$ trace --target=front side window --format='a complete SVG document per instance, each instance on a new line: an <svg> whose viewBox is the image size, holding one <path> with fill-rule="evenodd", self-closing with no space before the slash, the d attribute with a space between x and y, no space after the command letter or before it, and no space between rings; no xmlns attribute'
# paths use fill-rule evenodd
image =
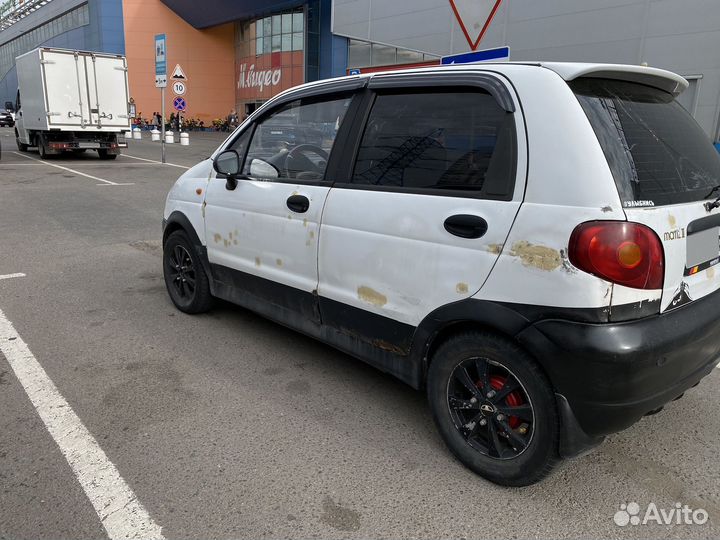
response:
<svg viewBox="0 0 720 540"><path fill-rule="evenodd" d="M381 94L377 96L364 132L352 178L353 184L449 194L470 191L472 196L503 199L511 197L514 185L516 164L516 134L513 114L505 111L490 94L478 89L461 90Z"/></svg>
<svg viewBox="0 0 720 540"><path fill-rule="evenodd" d="M243 172L252 178L309 181L322 180L337 133L351 100L351 96L343 96L332 99L318 100L299 100L286 104L261 120L256 127L248 151Z"/></svg>

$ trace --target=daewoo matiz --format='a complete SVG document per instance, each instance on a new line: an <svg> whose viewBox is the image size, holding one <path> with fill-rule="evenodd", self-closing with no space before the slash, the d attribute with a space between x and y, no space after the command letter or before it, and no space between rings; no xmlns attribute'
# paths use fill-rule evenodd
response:
<svg viewBox="0 0 720 540"><path fill-rule="evenodd" d="M439 433L460 462L495 483L518 486L539 481L563 458L579 455L682 395L716 367L720 349L720 159L706 135L675 99L688 85L681 76L641 66L544 63L505 63L430 69L349 77L300 86L273 98L243 123L213 155L184 174L169 193L164 214L164 275L171 300L185 313L209 310L214 297L233 302L345 351L426 392Z"/></svg>

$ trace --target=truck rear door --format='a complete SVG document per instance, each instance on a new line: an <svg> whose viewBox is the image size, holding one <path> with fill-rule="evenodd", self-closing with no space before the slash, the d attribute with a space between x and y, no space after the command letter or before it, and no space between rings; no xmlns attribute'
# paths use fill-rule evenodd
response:
<svg viewBox="0 0 720 540"><path fill-rule="evenodd" d="M90 117L92 125L104 127L129 128L128 105L127 70L124 58L90 55L85 58L90 100Z"/></svg>
<svg viewBox="0 0 720 540"><path fill-rule="evenodd" d="M89 123L88 94L86 67L83 56L70 52L41 50L41 59L43 74L44 93L47 103L48 127L83 127Z"/></svg>

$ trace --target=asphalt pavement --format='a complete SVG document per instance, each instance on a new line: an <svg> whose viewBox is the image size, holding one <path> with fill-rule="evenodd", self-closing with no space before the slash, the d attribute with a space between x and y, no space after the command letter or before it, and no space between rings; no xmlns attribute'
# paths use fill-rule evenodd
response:
<svg viewBox="0 0 720 540"><path fill-rule="evenodd" d="M25 275L0 279L0 309L129 488L167 538L716 538L720 536L720 369L660 413L613 437L591 454L565 463L554 475L537 485L521 489L498 488L457 463L435 432L423 394L335 350L230 304L221 304L208 314L190 317L175 310L165 291L161 267L161 222L165 195L181 172L209 155L225 135L192 133L190 147L167 146L167 164L160 164L160 144L136 140L116 161L99 161L94 152L39 162L37 152L17 153L12 130L0 127L0 276ZM108 533L76 475L7 359L0 352L0 538L106 538ZM708 512L705 525L616 525L612 517L629 501L671 510L677 502Z"/></svg>

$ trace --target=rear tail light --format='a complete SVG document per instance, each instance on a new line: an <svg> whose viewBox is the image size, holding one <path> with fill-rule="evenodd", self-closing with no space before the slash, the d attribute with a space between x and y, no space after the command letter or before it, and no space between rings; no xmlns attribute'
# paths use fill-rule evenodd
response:
<svg viewBox="0 0 720 540"><path fill-rule="evenodd" d="M582 224L576 227L571 236L568 251L570 262L579 269L617 284L638 289L662 289L664 277L664 254L661 241L653 230L642 224L627 222L596 221Z"/></svg>

